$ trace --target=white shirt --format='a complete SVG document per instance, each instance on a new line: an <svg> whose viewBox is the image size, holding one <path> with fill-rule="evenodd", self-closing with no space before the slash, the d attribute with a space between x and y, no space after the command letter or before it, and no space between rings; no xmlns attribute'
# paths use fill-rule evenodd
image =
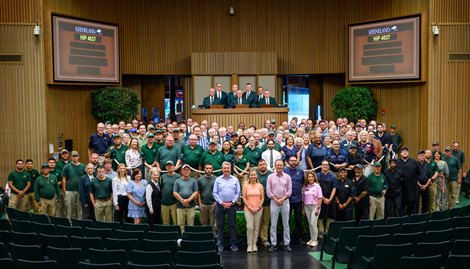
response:
<svg viewBox="0 0 470 269"><path fill-rule="evenodd" d="M268 149L262 153L261 158L266 161L269 170L271 170L275 168L270 166L271 162L271 154L270 149ZM274 149L273 150L273 158L272 162L274 167L275 165L275 161L279 159L282 159L281 153L278 151Z"/></svg>
<svg viewBox="0 0 470 269"><path fill-rule="evenodd" d="M128 149L125 154L125 158L127 166L127 167L132 169L137 168L142 164L142 160L141 157L140 152L136 150Z"/></svg>
<svg viewBox="0 0 470 269"><path fill-rule="evenodd" d="M113 199L113 203L115 206L118 205L118 195L128 196L127 195L126 188L129 182L130 182L130 178L129 176L125 176L127 177L127 180L121 180L117 177L113 178L112 183Z"/></svg>

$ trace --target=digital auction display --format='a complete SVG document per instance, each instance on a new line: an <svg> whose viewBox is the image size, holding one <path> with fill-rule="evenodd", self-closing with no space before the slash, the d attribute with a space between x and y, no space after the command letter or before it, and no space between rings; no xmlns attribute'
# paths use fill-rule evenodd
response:
<svg viewBox="0 0 470 269"><path fill-rule="evenodd" d="M101 23L79 19L53 15L52 20L53 46L54 68L54 81L59 82L106 83L120 83L118 39L118 26L110 24Z"/></svg>
<svg viewBox="0 0 470 269"><path fill-rule="evenodd" d="M409 17L357 24L349 25L349 82L392 80L416 80L420 79L420 16Z"/></svg>

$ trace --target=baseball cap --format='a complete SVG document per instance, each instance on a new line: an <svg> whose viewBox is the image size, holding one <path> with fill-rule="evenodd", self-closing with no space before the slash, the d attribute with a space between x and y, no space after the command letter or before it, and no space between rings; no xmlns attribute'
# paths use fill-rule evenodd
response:
<svg viewBox="0 0 470 269"><path fill-rule="evenodd" d="M64 153L68 153L70 152L66 149L62 149L60 153L62 154Z"/></svg>
<svg viewBox="0 0 470 269"><path fill-rule="evenodd" d="M433 143L432 141L432 146L439 145L440 145L438 141L434 141Z"/></svg>
<svg viewBox="0 0 470 269"><path fill-rule="evenodd" d="M343 167L339 169L339 172L343 171L347 171L347 169Z"/></svg>
<svg viewBox="0 0 470 269"><path fill-rule="evenodd" d="M166 163L166 165L174 165L174 162L170 160L169 159Z"/></svg>
<svg viewBox="0 0 470 269"><path fill-rule="evenodd" d="M397 159L393 158L389 160L389 163L393 162L397 163L398 162Z"/></svg>
<svg viewBox="0 0 470 269"><path fill-rule="evenodd" d="M445 151L451 151L451 148L449 147L445 147Z"/></svg>
<svg viewBox="0 0 470 269"><path fill-rule="evenodd" d="M156 134L159 133L160 133L161 135L162 131L161 129L157 129L155 132Z"/></svg>
<svg viewBox="0 0 470 269"><path fill-rule="evenodd" d="M118 132L117 134L115 134L114 133L113 138L121 138L121 136Z"/></svg>
<svg viewBox="0 0 470 269"><path fill-rule="evenodd" d="M231 137L238 137L238 133L234 132L231 134Z"/></svg>
<svg viewBox="0 0 470 269"><path fill-rule="evenodd" d="M276 120L275 119L271 119L271 123L276 123Z"/></svg>
<svg viewBox="0 0 470 269"><path fill-rule="evenodd" d="M396 129L397 128L395 124L393 124L389 127L392 129Z"/></svg>
<svg viewBox="0 0 470 269"><path fill-rule="evenodd" d="M79 156L79 155L78 151L72 151L71 154L71 156Z"/></svg>
<svg viewBox="0 0 470 269"><path fill-rule="evenodd" d="M357 149L357 148L356 144L351 144L349 147L349 149L353 148L356 149Z"/></svg>
<svg viewBox="0 0 470 269"><path fill-rule="evenodd" d="M217 144L217 142L213 141L210 141L209 145L214 144L218 145Z"/></svg>
<svg viewBox="0 0 470 269"><path fill-rule="evenodd" d="M274 135L276 134L272 131L270 131L269 130L268 135Z"/></svg>
<svg viewBox="0 0 470 269"><path fill-rule="evenodd" d="M361 164L357 164L353 167L356 168L362 169L365 167Z"/></svg>
<svg viewBox="0 0 470 269"><path fill-rule="evenodd" d="M419 150L418 153L418 155L423 154L425 154L425 151L423 150Z"/></svg>
<svg viewBox="0 0 470 269"><path fill-rule="evenodd" d="M155 130L155 127L151 124L149 124L147 129L150 130L152 129Z"/></svg>
<svg viewBox="0 0 470 269"><path fill-rule="evenodd" d="M133 133L137 132L137 129L135 128L131 128L130 132Z"/></svg>
<svg viewBox="0 0 470 269"><path fill-rule="evenodd" d="M382 166L380 162L375 162L374 165L374 167L381 167Z"/></svg>
<svg viewBox="0 0 470 269"><path fill-rule="evenodd" d="M155 136L154 133L150 132L148 133L147 133L146 137L149 138L150 137L154 137Z"/></svg>
<svg viewBox="0 0 470 269"><path fill-rule="evenodd" d="M187 168L191 169L189 168L191 167L187 164L184 164L182 167L182 169Z"/></svg>
<svg viewBox="0 0 470 269"><path fill-rule="evenodd" d="M180 128L173 128L173 131L171 132L179 132L180 130Z"/></svg>
<svg viewBox="0 0 470 269"><path fill-rule="evenodd" d="M49 163L43 163L41 167L41 169L44 168L49 168L51 167L47 164Z"/></svg>
<svg viewBox="0 0 470 269"><path fill-rule="evenodd" d="M401 152L405 150L408 151L410 150L406 147L403 147L400 151Z"/></svg>

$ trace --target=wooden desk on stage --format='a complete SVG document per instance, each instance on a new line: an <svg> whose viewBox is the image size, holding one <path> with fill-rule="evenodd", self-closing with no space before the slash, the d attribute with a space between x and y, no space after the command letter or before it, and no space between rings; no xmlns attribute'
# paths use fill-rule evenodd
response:
<svg viewBox="0 0 470 269"><path fill-rule="evenodd" d="M269 107L270 108L251 108L217 109L195 109L191 110L191 118L199 123L203 120L207 120L209 124L209 129L212 122L217 122L221 126L233 125L236 130L239 123L244 122L247 128L252 125L256 126L258 128L262 128L267 120L275 119L278 127L282 121L288 121L288 108L282 107L273 108Z"/></svg>

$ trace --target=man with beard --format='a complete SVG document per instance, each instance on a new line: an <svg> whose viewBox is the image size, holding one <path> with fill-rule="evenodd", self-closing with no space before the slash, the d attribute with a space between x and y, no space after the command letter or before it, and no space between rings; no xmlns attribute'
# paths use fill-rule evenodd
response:
<svg viewBox="0 0 470 269"><path fill-rule="evenodd" d="M29 159L27 159L25 163L26 165L25 171L30 174L31 184L31 186L26 193L27 199L28 200L27 211L29 211L29 209L33 209L34 213L38 214L39 212L39 206L38 206L36 201L34 191L35 193L35 186L36 178L40 176L39 172L35 169L33 167L33 160Z"/></svg>
<svg viewBox="0 0 470 269"><path fill-rule="evenodd" d="M388 189L385 195L385 218L392 217L396 217L401 216L401 200L402 202L401 193L401 183L403 179L401 173L397 168L397 160L392 158L389 162L389 169L384 172L386 178Z"/></svg>
<svg viewBox="0 0 470 269"><path fill-rule="evenodd" d="M359 164L363 164L364 161L363 160L362 154L357 151L357 145L352 144L349 148L348 161L348 167L349 169L347 173L347 177L351 179L352 178L355 176L354 169L355 165Z"/></svg>
<svg viewBox="0 0 470 269"><path fill-rule="evenodd" d="M356 196L354 197L355 207L355 217L357 225L361 219L369 219L370 213L369 185L367 178L363 174L363 168L364 168L361 164L357 164L354 168L355 174L353 181Z"/></svg>
<svg viewBox="0 0 470 269"><path fill-rule="evenodd" d="M336 217L336 209L333 200L336 194L337 186L338 185L336 176L330 170L330 164L325 159L321 164L321 172L317 172L317 177L322 190L323 197L323 201L322 203L318 221L318 229L320 234L327 233L330 225Z"/></svg>
<svg viewBox="0 0 470 269"><path fill-rule="evenodd" d="M416 205L418 189L417 180L418 169L418 165L417 161L409 157L409 152L407 147L403 147L400 152L400 158L398 161L398 169L401 173L403 178L401 185L402 193L402 206L400 215L404 215L405 213L408 215L414 214L416 209Z"/></svg>
<svg viewBox="0 0 470 269"><path fill-rule="evenodd" d="M449 207L450 209L455 207L458 197L458 186L461 182L462 169L461 164L457 157L453 156L450 147L445 147L445 161L449 169L449 175L448 179L447 184Z"/></svg>
<svg viewBox="0 0 470 269"><path fill-rule="evenodd" d="M215 141L211 141L209 145L209 150L202 153L202 154L199 160L199 170L201 170L204 164L209 163L213 164L213 170L220 170L222 168L222 164L224 161L224 155L219 151L218 150L218 146L216 142ZM222 174L220 171L216 173L213 173L217 176L218 176Z"/></svg>
<svg viewBox="0 0 470 269"><path fill-rule="evenodd" d="M55 216L56 200L60 198L60 190L57 179L54 175L50 174L50 168L48 163L44 163L41 168L41 176L38 177L35 183L35 193L34 193L37 204L42 214L46 214L50 216Z"/></svg>
<svg viewBox="0 0 470 269"><path fill-rule="evenodd" d="M429 204L429 192L428 188L432 182L431 176L432 177L430 166L425 160L425 151L421 149L418 153L418 173L417 178L418 190L418 194L416 206L416 212L419 213L424 213L428 212ZM421 200L421 212L419 210L420 198Z"/></svg>
<svg viewBox="0 0 470 269"><path fill-rule="evenodd" d="M370 220L379 219L384 219L384 214L385 200L384 196L388 188L385 176L381 172L382 166L380 162L375 162L374 164L373 173L368 176L367 178L369 182L370 209Z"/></svg>
<svg viewBox="0 0 470 269"><path fill-rule="evenodd" d="M335 199L337 207L336 210L336 221L348 221L352 220L353 214L353 203L352 203L354 195L353 185L351 180L347 176L347 170L344 168L340 168L338 174L338 185L336 194Z"/></svg>
<svg viewBox="0 0 470 269"><path fill-rule="evenodd" d="M266 192L266 185L268 176L273 173L267 169L267 162L263 159L258 160L258 171L257 169L258 179L259 183L263 185L264 192L265 196L263 206L263 211L261 219L260 230L260 234L261 244L266 247L270 246L268 239L268 232L270 216L270 200Z"/></svg>
<svg viewBox="0 0 470 269"><path fill-rule="evenodd" d="M26 193L31 186L31 182L30 175L24 169L24 160L20 159L16 161L16 169L8 175L8 184L11 191L8 207L16 209L20 211L25 211L28 201L28 196L26 196Z"/></svg>
<svg viewBox="0 0 470 269"><path fill-rule="evenodd" d="M165 146L163 147L158 148L155 160L156 162L156 166L159 171L162 171L168 161L172 161L173 164L175 164L175 170L179 169L181 165L181 152L180 148L176 147L174 144L174 140L173 136L169 135L168 136L165 141Z"/></svg>
<svg viewBox="0 0 470 269"><path fill-rule="evenodd" d="M336 173L338 172L340 168L344 168L347 167L348 163L347 155L348 155L344 150L340 149L340 142L337 140L333 140L332 144L332 148L328 150L327 157L327 159L330 163L332 172Z"/></svg>
<svg viewBox="0 0 470 269"><path fill-rule="evenodd" d="M424 153L425 161L429 166L431 173L431 182L428 188L429 196L429 211L432 212L436 211L437 207L437 198L437 189L436 180L439 175L439 170L437 164L433 160L433 155L432 151L428 149L429 150L425 150L425 155Z"/></svg>
<svg viewBox="0 0 470 269"><path fill-rule="evenodd" d="M201 157L204 152L204 150L201 146L197 145L197 136L193 134L191 134L188 140L189 144L182 147L182 155L183 163L186 164L195 169L199 167L199 161ZM197 171L192 171L191 173L191 177L198 179L200 175Z"/></svg>
<svg viewBox="0 0 470 269"><path fill-rule="evenodd" d="M106 158L110 158L112 161L112 166L114 171L116 171L118 163L125 163L125 152L127 151L128 147L122 143L122 138L120 134L115 134L113 137L113 142L114 144L109 147L108 148L105 155Z"/></svg>
<svg viewBox="0 0 470 269"><path fill-rule="evenodd" d="M302 187L304 180L304 173L302 169L298 168L298 161L296 156L290 156L288 161L289 167L284 168L284 173L288 174L291 178L292 189L292 193L289 199L290 205L290 215L292 215L292 210L294 214L294 221L295 229L293 238L292 243L302 245L305 243L302 239L302 228L301 224L302 216Z"/></svg>
<svg viewBox="0 0 470 269"><path fill-rule="evenodd" d="M212 193L214 184L216 178L213 174L213 166L211 163L205 163L204 168L205 173L203 177L202 175L197 182L198 186L198 199L200 214L200 221L201 225L210 225L213 229L214 233L216 231L215 218L215 208L216 204Z"/></svg>

